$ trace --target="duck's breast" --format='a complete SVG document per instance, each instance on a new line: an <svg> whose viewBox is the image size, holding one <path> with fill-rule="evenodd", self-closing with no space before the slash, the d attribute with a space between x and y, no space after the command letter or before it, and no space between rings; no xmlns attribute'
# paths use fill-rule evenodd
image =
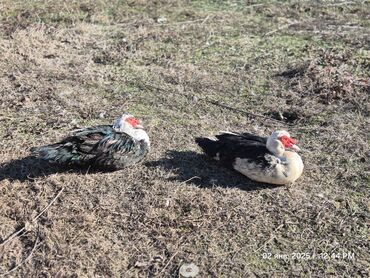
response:
<svg viewBox="0 0 370 278"><path fill-rule="evenodd" d="M304 166L303 162L300 156L295 152L290 151L286 151L284 154L287 164L287 170L289 174L289 176L290 182L294 182L296 180L301 176L303 172Z"/></svg>
<svg viewBox="0 0 370 278"><path fill-rule="evenodd" d="M291 183L298 179L302 173L303 169L303 163L298 154L292 152L293 155L289 154L281 159L275 156L269 154L265 155L265 158L268 163L259 163L255 161L250 159L240 158L236 158L233 167L234 169L251 179L260 182L282 185Z"/></svg>
<svg viewBox="0 0 370 278"><path fill-rule="evenodd" d="M284 173L284 167L278 164L274 165L266 166L249 159L236 158L233 168L237 171L251 179L255 181L274 184L285 184L286 177Z"/></svg>

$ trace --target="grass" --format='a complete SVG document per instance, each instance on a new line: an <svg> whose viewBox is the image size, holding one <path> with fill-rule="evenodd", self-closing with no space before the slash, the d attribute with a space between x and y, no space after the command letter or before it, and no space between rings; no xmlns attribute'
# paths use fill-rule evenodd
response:
<svg viewBox="0 0 370 278"><path fill-rule="evenodd" d="M369 232L366 220L369 215L369 50L369 2L262 1L246 3L239 1L64 1L5 1L0 2L0 98L0 133L3 139L0 143L0 244L42 210L63 186L64 192L27 232L0 246L0 274L19 266L10 274L16 276L73 276L176 277L182 263L195 263L200 269L199 277L332 276L368 276ZM152 141L152 150L144 163L121 171L106 173L66 170L29 159L29 148L58 140L77 127L109 123L124 111L129 111L143 120ZM205 158L194 142L194 137L214 134L221 130L249 131L266 135L282 127L299 139L305 166L304 175L291 187L274 187L255 183ZM266 118L257 117L239 111L262 115ZM354 254L354 258L339 256L348 253ZM228 109L211 101L237 109ZM296 257L305 253L309 258Z"/></svg>

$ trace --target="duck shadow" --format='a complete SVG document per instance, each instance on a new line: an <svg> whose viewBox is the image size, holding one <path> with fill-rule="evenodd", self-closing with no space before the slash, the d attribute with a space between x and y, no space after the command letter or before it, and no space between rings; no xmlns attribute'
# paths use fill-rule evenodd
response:
<svg viewBox="0 0 370 278"><path fill-rule="evenodd" d="M17 180L22 182L25 181L32 181L39 177L43 177L51 175L57 173L76 173L80 174L106 172L111 172L112 170L108 169L100 170L102 169L97 169L86 166L75 167L55 164L32 156L28 156L23 158L0 164L0 181L7 179L10 181L14 181Z"/></svg>
<svg viewBox="0 0 370 278"><path fill-rule="evenodd" d="M227 188L238 188L242 190L249 191L277 188L281 186L263 183L259 183L251 180L236 171L231 170L224 167L216 161L212 160L206 156L192 151L178 151L172 150L166 152L165 157L159 160L147 162L144 164L149 168L161 167L167 171L172 171L177 175L168 179L185 183L191 183L203 188L207 188L217 186Z"/></svg>

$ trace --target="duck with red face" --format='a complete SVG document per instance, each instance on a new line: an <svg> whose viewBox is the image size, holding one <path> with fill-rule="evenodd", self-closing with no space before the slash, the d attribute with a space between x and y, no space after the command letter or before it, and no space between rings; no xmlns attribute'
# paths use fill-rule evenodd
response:
<svg viewBox="0 0 370 278"><path fill-rule="evenodd" d="M262 137L247 133L231 133L227 132L216 136L216 138L196 138L196 141L207 155L219 161L225 166L233 169L241 173L254 181L280 185L289 184L295 182L302 174L304 166L301 158L296 151L300 150L295 141L287 131L274 131L269 137Z"/></svg>
<svg viewBox="0 0 370 278"><path fill-rule="evenodd" d="M42 159L57 163L68 165L84 165L108 168L119 169L139 162L143 160L149 151L150 145L149 137L138 120L131 115L124 114L114 121L113 125L103 125L91 127L83 129L75 130L73 134L57 143L31 149L32 154Z"/></svg>

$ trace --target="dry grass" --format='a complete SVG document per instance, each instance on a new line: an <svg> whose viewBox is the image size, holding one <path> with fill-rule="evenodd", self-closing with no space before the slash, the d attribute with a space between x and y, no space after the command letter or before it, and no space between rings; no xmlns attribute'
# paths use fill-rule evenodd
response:
<svg viewBox="0 0 370 278"><path fill-rule="evenodd" d="M200 267L200 277L253 277L284 276L336 276L356 277L369 275L369 138L369 67L369 2L354 3L284 1L286 2L194 1L15 1L5 0L0 3L0 108L0 154L0 274L15 269L8 275L58 277L66 276L177 277L181 264L193 262ZM29 147L55 141L77 126L108 123L125 109L142 118L152 139L153 148L145 163L121 171L106 173L70 170L48 165L27 156ZM275 187L256 183L220 167L203 156L193 140L196 136L213 134L221 130L252 131L265 135L278 128L286 128L299 139L306 168L303 177L291 187ZM335 258L292 258L294 253L339 255ZM61 188L65 188L59 197L35 222L31 222L52 200ZM24 233L9 242L7 237L26 226ZM350 252L355 258L338 257ZM265 116L259 118L241 111ZM238 109L231 110L214 102Z"/></svg>

